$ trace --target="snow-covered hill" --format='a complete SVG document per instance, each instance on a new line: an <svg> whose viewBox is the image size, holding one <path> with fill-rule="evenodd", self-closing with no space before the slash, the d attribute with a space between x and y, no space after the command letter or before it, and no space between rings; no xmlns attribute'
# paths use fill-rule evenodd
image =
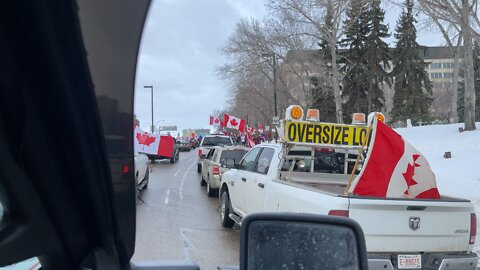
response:
<svg viewBox="0 0 480 270"><path fill-rule="evenodd" d="M480 123L476 123L477 130L459 133L458 128L463 126L463 124L456 124L425 126L395 129L404 138L425 155L435 173L440 194L463 198L471 200L475 206L478 220L480 221ZM474 250L480 254L480 237L477 233L476 245ZM450 151L452 155L452 159L443 159L444 152ZM477 224L477 232L480 231L480 224Z"/></svg>

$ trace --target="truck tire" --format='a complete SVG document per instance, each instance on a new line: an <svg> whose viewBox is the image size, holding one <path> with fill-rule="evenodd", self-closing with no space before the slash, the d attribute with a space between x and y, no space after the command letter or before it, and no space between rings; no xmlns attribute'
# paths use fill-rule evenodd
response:
<svg viewBox="0 0 480 270"><path fill-rule="evenodd" d="M215 197L213 196L217 195L218 189L212 189L210 186L209 181L207 181L206 184L206 189L208 197Z"/></svg>
<svg viewBox="0 0 480 270"><path fill-rule="evenodd" d="M150 168L147 168L147 170L146 174L144 178L145 183L143 187L142 186L142 190L144 190L148 189L149 180Z"/></svg>
<svg viewBox="0 0 480 270"><path fill-rule="evenodd" d="M204 178L203 179L203 174L201 174L201 179L200 184L201 186L205 186L206 184L206 182Z"/></svg>
<svg viewBox="0 0 480 270"><path fill-rule="evenodd" d="M201 173L201 164L197 164L197 172L200 173Z"/></svg>
<svg viewBox="0 0 480 270"><path fill-rule="evenodd" d="M222 227L227 228L232 228L235 223L229 216L231 207L230 202L228 191L224 190L222 191L221 200L221 205L220 209L221 213L220 212L221 217L221 221Z"/></svg>

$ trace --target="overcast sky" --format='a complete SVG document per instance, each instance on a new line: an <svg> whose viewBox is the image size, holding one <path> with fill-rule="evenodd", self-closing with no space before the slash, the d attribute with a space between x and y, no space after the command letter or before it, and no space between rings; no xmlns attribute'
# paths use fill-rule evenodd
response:
<svg viewBox="0 0 480 270"><path fill-rule="evenodd" d="M145 131L149 131L151 122L151 106L150 89L145 89L144 85L154 85L154 117L155 125L177 125L180 133L184 128L208 128L208 118L215 109L221 109L225 107L228 93L224 84L215 74L215 67L225 63L225 59L219 51L235 28L235 24L243 17L253 17L260 20L267 14L263 0L153 0L150 9L143 34L138 62L135 95L135 111L142 127ZM426 45L442 45L442 41L438 35L419 33L419 43ZM400 12L398 8L390 6L387 10L386 20L393 32Z"/></svg>

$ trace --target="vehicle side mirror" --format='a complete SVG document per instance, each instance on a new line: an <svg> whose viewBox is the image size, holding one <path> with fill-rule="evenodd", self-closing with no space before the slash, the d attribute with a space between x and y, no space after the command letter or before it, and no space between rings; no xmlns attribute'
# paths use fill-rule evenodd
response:
<svg viewBox="0 0 480 270"><path fill-rule="evenodd" d="M364 235L360 226L352 219L322 215L283 213L259 213L246 216L242 223L240 239L240 270L281 269L351 269L368 270L368 261Z"/></svg>
<svg viewBox="0 0 480 270"><path fill-rule="evenodd" d="M235 163L235 159L227 159L226 158L225 163L226 168L230 169L237 168L238 168L238 164Z"/></svg>

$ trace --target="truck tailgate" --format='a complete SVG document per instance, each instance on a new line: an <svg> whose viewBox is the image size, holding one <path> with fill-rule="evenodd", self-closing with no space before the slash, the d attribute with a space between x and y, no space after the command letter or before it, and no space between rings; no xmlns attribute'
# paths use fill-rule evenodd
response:
<svg viewBox="0 0 480 270"><path fill-rule="evenodd" d="M469 249L470 224L471 203L467 201L433 201L423 200L355 198L350 198L349 216L360 224L365 234L368 252L446 252L465 251Z"/></svg>

